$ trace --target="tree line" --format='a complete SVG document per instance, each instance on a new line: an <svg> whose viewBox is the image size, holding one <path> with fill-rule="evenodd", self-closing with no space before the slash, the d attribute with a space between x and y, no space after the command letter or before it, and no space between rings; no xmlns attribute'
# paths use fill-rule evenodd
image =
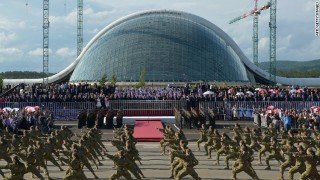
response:
<svg viewBox="0 0 320 180"><path fill-rule="evenodd" d="M320 71L318 70L301 71L293 70L295 71L284 71L278 70L277 73L278 76L281 76L291 78L316 78L320 77Z"/></svg>
<svg viewBox="0 0 320 180"><path fill-rule="evenodd" d="M42 72L28 71L8 71L4 72L1 72L0 75L2 78L7 79L29 79L38 78L42 78L46 77L46 74ZM54 75L54 73L49 73L49 76Z"/></svg>

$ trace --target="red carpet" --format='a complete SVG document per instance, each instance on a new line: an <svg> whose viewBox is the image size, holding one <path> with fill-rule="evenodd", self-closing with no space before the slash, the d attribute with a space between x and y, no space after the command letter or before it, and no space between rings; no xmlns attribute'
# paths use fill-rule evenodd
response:
<svg viewBox="0 0 320 180"><path fill-rule="evenodd" d="M138 142L158 142L163 139L163 134L157 129L162 128L163 128L163 126L161 122L161 120L136 120L135 123L134 128L134 132L133 136L135 137Z"/></svg>

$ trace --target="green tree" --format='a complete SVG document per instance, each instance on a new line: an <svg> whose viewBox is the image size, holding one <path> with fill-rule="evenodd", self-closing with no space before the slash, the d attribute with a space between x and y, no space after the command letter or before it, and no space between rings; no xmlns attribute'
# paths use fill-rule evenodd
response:
<svg viewBox="0 0 320 180"><path fill-rule="evenodd" d="M145 77L146 71L144 68L140 73L139 81L137 85L135 86L139 88L140 87L144 87L145 85Z"/></svg>
<svg viewBox="0 0 320 180"><path fill-rule="evenodd" d="M113 74L111 78L111 84L112 86L116 86L117 80L117 78L115 74L113 72Z"/></svg>
<svg viewBox="0 0 320 180"><path fill-rule="evenodd" d="M104 86L105 84L108 80L107 81L107 76L105 73L99 81L100 86Z"/></svg>

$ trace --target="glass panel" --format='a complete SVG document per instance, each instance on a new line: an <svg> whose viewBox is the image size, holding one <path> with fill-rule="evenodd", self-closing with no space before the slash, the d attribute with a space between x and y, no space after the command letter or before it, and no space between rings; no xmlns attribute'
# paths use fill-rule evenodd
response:
<svg viewBox="0 0 320 180"><path fill-rule="evenodd" d="M188 80L197 81L201 80L208 81L249 81L244 67L240 59L231 47L227 45L225 41L215 33L215 30L208 27L195 21L191 18L180 14L170 13L155 14L149 13L133 18L127 20L105 32L88 50L79 63L71 77L70 81L88 81L99 80L105 73L109 79L114 72L116 74L118 81L138 81L140 72L144 69L146 70L145 81L184 81Z"/></svg>

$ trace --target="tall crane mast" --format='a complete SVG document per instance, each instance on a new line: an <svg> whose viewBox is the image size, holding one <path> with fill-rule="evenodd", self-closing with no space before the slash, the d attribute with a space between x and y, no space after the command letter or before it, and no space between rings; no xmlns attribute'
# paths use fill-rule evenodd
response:
<svg viewBox="0 0 320 180"><path fill-rule="evenodd" d="M49 0L43 0L43 73L45 74L45 78L43 79L43 83L46 85L48 85L49 67Z"/></svg>
<svg viewBox="0 0 320 180"><path fill-rule="evenodd" d="M252 38L253 42L253 63L257 66L259 66L258 53L258 40L259 42L258 37L258 19L259 13L257 12L258 8L258 0L254 0L255 2L254 8L253 21L253 34Z"/></svg>
<svg viewBox="0 0 320 180"><path fill-rule="evenodd" d="M270 56L269 77L270 75L269 79L272 83L276 84L276 77L277 73L276 66L276 27L277 29L276 22L276 16L277 0L270 0L271 5L270 12L270 21L269 25L270 29Z"/></svg>
<svg viewBox="0 0 320 180"><path fill-rule="evenodd" d="M255 0L255 2L254 9L248 13L246 13L231 20L229 23L230 24L234 23L240 20L250 16L253 15L253 34L252 38L253 42L253 60L254 64L258 66L259 63L258 58L258 17L261 13L261 11L269 9L271 4L269 3L259 8L258 7L258 0Z"/></svg>
<svg viewBox="0 0 320 180"><path fill-rule="evenodd" d="M83 0L78 0L77 7L77 57L79 56L82 51L83 45Z"/></svg>

